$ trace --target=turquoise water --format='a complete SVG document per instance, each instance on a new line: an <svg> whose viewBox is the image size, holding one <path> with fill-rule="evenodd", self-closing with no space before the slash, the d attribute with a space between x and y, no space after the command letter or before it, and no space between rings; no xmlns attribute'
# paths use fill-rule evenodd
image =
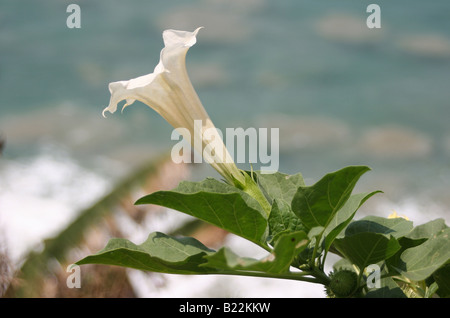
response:
<svg viewBox="0 0 450 318"><path fill-rule="evenodd" d="M374 169L363 181L362 188L385 190L385 197L397 203L410 197L440 204L448 214L450 182L450 91L449 86L450 64L450 1L443 0L376 1L381 7L382 29L370 30L365 26L367 4L375 1L275 1L252 0L243 5L240 1L68 1L23 1L3 0L0 6L0 131L7 139L2 170L11 162L31 160L52 148L65 152L79 164L94 171L100 166L98 158L110 158L132 166L141 158L169 149L175 143L169 139L172 128L142 103L104 119L100 115L109 100L108 82L128 79L151 72L158 61L162 43L161 34L164 29L206 27L199 34L197 43L189 52L187 61L192 80L205 107L218 127L249 127L273 125L279 127L281 141L288 140L280 149L280 170L289 173L301 171L310 182L328 172L353 164L368 164ZM81 29L66 28L67 4L74 2L81 6ZM386 139L394 144L386 147Z"/></svg>

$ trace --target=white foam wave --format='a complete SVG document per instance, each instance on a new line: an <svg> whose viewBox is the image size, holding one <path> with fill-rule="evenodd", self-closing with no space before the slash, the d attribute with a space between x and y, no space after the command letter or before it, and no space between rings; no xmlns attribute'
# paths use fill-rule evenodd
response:
<svg viewBox="0 0 450 318"><path fill-rule="evenodd" d="M106 178L84 168L68 156L60 152L47 152L30 158L11 161L1 160L0 177L0 227L4 235L10 256L13 261L17 262L32 248L39 247L42 241L56 234L71 222L79 211L101 195L109 187Z"/></svg>

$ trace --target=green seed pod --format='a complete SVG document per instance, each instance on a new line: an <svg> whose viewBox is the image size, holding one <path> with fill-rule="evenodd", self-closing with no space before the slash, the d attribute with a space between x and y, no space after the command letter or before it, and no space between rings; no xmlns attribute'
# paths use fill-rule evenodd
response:
<svg viewBox="0 0 450 318"><path fill-rule="evenodd" d="M343 298L351 296L355 290L357 286L357 275L355 272L348 270L338 270L340 271L330 273L330 282L326 289L327 295L331 297Z"/></svg>

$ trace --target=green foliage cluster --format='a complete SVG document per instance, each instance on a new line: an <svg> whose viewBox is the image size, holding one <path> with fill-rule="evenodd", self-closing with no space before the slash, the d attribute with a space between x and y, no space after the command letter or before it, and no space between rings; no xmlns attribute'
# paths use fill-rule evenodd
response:
<svg viewBox="0 0 450 318"><path fill-rule="evenodd" d="M288 279L323 284L328 291L332 288L345 293L327 293L331 297L450 297L450 243L449 236L450 230L443 220L439 219L414 227L411 221L401 218L386 218L370 216L355 220L355 214L364 202L380 191L352 194L359 177L371 169L365 166L350 166L328 174L311 186L306 186L301 174L288 175L283 173L263 174L259 172L246 172L256 183L272 208L269 215L254 197L234 186L209 177L201 182L182 181L173 191L159 191L140 198L135 204L154 204L177 210L219 227L254 243L268 251L262 260L238 255L226 246L216 251L205 246L195 238L171 236L158 232L150 233L146 241L137 245L125 239L112 239L102 251L81 260L77 264L100 264L121 266L147 271L176 274L214 274L251 276ZM375 263L380 270L379 285L374 287L368 283L371 274L365 269ZM341 256L332 273L325 273L324 266L329 252ZM352 271L354 275L339 275L340 271ZM337 279L332 277L348 277L355 280Z"/></svg>

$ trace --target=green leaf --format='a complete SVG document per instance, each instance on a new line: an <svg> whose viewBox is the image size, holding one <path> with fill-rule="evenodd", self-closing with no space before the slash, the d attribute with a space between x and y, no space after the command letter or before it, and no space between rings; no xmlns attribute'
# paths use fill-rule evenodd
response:
<svg viewBox="0 0 450 318"><path fill-rule="evenodd" d="M446 228L436 233L429 239L421 245L407 249L401 254L399 263L397 269L404 276L414 281L420 281L425 279L431 275L444 264L450 260L450 228Z"/></svg>
<svg viewBox="0 0 450 318"><path fill-rule="evenodd" d="M228 248L223 248L213 254L205 256L207 262L201 266L222 270L226 272L235 271L255 271L278 274L288 272L290 266L294 259L308 244L308 239L306 233L302 231L293 233L285 234L280 237L275 246L273 252L266 257L260 260L244 257L240 257L234 253Z"/></svg>
<svg viewBox="0 0 450 318"><path fill-rule="evenodd" d="M385 277L387 278L381 278L380 283L380 288L376 288L369 290L365 296L367 298L407 298L407 297L403 292L396 282L390 277Z"/></svg>
<svg viewBox="0 0 450 318"><path fill-rule="evenodd" d="M400 245L397 240L397 239L391 236L390 238L383 234L367 232L362 232L351 235L345 237L334 241L334 245L340 253L350 260L362 270L370 264L374 264L387 259L395 254L400 249Z"/></svg>
<svg viewBox="0 0 450 318"><path fill-rule="evenodd" d="M256 172L257 176L258 183L265 191L271 200L277 199L282 200L290 204L298 188L305 185L302 175L300 173L293 175L289 175L278 172L273 173L269 174L263 174L260 172Z"/></svg>
<svg viewBox="0 0 450 318"><path fill-rule="evenodd" d="M291 264L296 256L304 250L307 246L309 242L307 234L303 231L299 231L297 232L290 233L281 236L277 242L274 248L274 254L275 258L270 267L267 271L279 273L283 272L288 271Z"/></svg>
<svg viewBox="0 0 450 318"><path fill-rule="evenodd" d="M312 240L314 237L316 240L320 239L321 236L325 229L321 226L316 226L318 227L314 227L308 231L308 237Z"/></svg>
<svg viewBox="0 0 450 318"><path fill-rule="evenodd" d="M405 236L405 237L409 239L416 240L428 239L438 232L447 228L446 224L444 219L435 219L424 224L416 226L409 234Z"/></svg>
<svg viewBox="0 0 450 318"><path fill-rule="evenodd" d="M389 273L384 265L384 262L379 262L378 264L380 272L378 272L378 275L372 270L364 272L363 278L365 279L365 284L367 289L367 293L363 297L370 298L408 298L403 291L397 283L392 277L389 277ZM387 275L388 277L383 277ZM375 286L371 285L375 284Z"/></svg>
<svg viewBox="0 0 450 318"><path fill-rule="evenodd" d="M352 195L340 210L337 212L329 223L324 233L325 237L325 252L328 252L334 240L352 220L357 211L365 201L375 194L381 191L375 191L370 193L363 193Z"/></svg>
<svg viewBox="0 0 450 318"><path fill-rule="evenodd" d="M245 257L240 257L227 247L223 247L215 253L205 257L206 262L202 265L208 268L215 268L219 272L240 271L244 270L259 271L264 271L264 267L261 265L261 261L256 259Z"/></svg>
<svg viewBox="0 0 450 318"><path fill-rule="evenodd" d="M438 286L437 294L441 297L444 298L449 298L450 296L450 264L446 264L433 273L433 277Z"/></svg>
<svg viewBox="0 0 450 318"><path fill-rule="evenodd" d="M432 283L428 286L427 287L425 293L424 298L432 298L434 294L438 291L439 287L437 283L435 282L433 283Z"/></svg>
<svg viewBox="0 0 450 318"><path fill-rule="evenodd" d="M177 188L171 191L159 191L139 199L135 204L154 204L163 206L177 210L217 226L260 245L265 244L265 238L267 226L267 221L265 217L265 213L257 201L244 192L234 187L214 179L209 178L201 182L181 182Z"/></svg>
<svg viewBox="0 0 450 318"><path fill-rule="evenodd" d="M411 231L413 223L402 218L389 219L375 216L369 216L360 220L354 221L349 224L345 230L345 235L335 240L334 245L338 250L361 269L363 269L368 265L389 259L397 253L402 248L397 239Z"/></svg>
<svg viewBox="0 0 450 318"><path fill-rule="evenodd" d="M89 264L93 264L114 265L147 271L177 274L198 274L207 273L209 269L198 266L206 261L202 257L214 252L195 239L187 237L181 238L174 238L158 232L155 232L150 234L147 240L140 245L136 245L128 240L124 239L111 239L105 248L96 254L89 256L77 262L78 265Z"/></svg>
<svg viewBox="0 0 450 318"><path fill-rule="evenodd" d="M401 227L402 223L404 226L404 231L400 231L406 235L401 235L397 234L396 236L399 240L401 248L393 257L386 261L387 266L391 269L396 270L396 267L399 267L402 262L400 258L403 252L407 249L418 246L424 242L433 235L446 227L443 219L439 219L417 226L407 233L410 227L409 225L405 227L408 222L401 218L396 218L388 220L396 220ZM399 228L397 225L397 229Z"/></svg>
<svg viewBox="0 0 450 318"><path fill-rule="evenodd" d="M304 227L301 222L299 218L293 213L289 204L281 199L274 199L272 206L272 210L270 214L268 219L269 229L269 236L271 237L271 241L274 242L278 239L278 236L284 233L296 232L297 231L304 230Z"/></svg>
<svg viewBox="0 0 450 318"><path fill-rule="evenodd" d="M326 175L314 185L306 187L303 186L299 187L292 201L292 209L295 214L298 215L307 230L317 226L322 226L326 228L340 208L342 208L350 196L360 176L371 169L365 166L351 166Z"/></svg>
<svg viewBox="0 0 450 318"><path fill-rule="evenodd" d="M345 231L345 235L352 235L357 233L366 232L378 233L382 234L391 235L398 239L406 235L412 231L413 227L413 222L407 220L402 218L386 218L375 216L368 216L361 219L350 223Z"/></svg>

